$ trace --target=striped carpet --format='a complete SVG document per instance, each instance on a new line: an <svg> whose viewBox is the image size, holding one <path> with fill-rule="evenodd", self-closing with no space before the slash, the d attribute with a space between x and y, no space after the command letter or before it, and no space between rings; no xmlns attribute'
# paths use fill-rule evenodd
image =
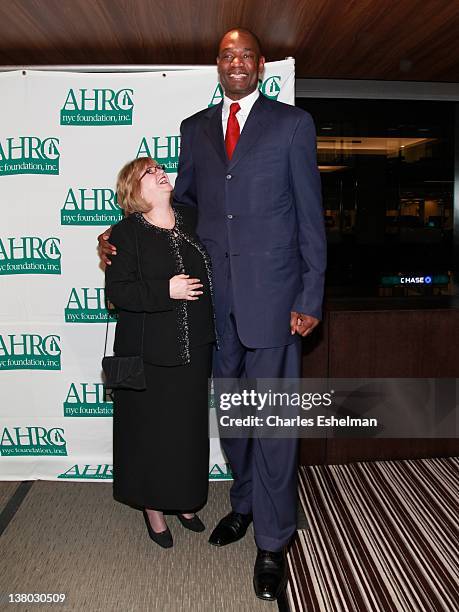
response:
<svg viewBox="0 0 459 612"><path fill-rule="evenodd" d="M347 464L349 465L303 467L300 471L300 500L310 527L299 531L288 556L290 573L287 594L291 610L309 612L453 612L459 610L459 522L459 458L448 458Z"/></svg>

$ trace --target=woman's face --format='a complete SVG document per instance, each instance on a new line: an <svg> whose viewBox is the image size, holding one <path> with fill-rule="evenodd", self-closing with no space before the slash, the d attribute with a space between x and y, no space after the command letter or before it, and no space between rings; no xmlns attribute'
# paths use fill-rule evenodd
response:
<svg viewBox="0 0 459 612"><path fill-rule="evenodd" d="M155 163L152 163L147 166L139 177L140 183L140 193L143 199L148 202L153 202L162 192L170 193L173 188L169 180L168 176L163 167Z"/></svg>

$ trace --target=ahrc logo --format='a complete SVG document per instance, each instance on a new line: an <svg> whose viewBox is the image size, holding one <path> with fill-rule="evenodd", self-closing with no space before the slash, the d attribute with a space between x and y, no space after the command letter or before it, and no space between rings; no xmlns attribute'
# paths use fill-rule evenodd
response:
<svg viewBox="0 0 459 612"><path fill-rule="evenodd" d="M281 90L281 76L277 75L268 77L265 81L259 81L259 89L263 95L273 100L277 100L279 94ZM222 87L219 82L215 88L210 102L208 105L209 108L218 104L222 101L224 96Z"/></svg>
<svg viewBox="0 0 459 612"><path fill-rule="evenodd" d="M209 473L209 480L230 480L233 478L229 463L222 464L224 465L215 464L210 468Z"/></svg>
<svg viewBox="0 0 459 612"><path fill-rule="evenodd" d="M143 137L136 154L136 158L144 156L149 157L164 165L167 173L177 173L180 150L180 135L169 135L167 136L161 136Z"/></svg>
<svg viewBox="0 0 459 612"><path fill-rule="evenodd" d="M71 383L69 390L63 404L64 414L65 417L113 417L113 394L111 390L107 389L103 383Z"/></svg>
<svg viewBox="0 0 459 612"><path fill-rule="evenodd" d="M66 125L85 126L108 125L132 125L132 115L134 106L133 97L134 93L132 89L124 89L116 90L105 88L95 89L70 89L60 113L60 125Z"/></svg>
<svg viewBox="0 0 459 612"><path fill-rule="evenodd" d="M61 274L61 262L60 239L56 237L43 238L35 236L26 236L22 237L11 237L3 239L0 238L0 275L25 274Z"/></svg>
<svg viewBox="0 0 459 612"><path fill-rule="evenodd" d="M281 76L271 76L265 80L262 84L260 88L261 92L267 97L273 100L277 100L279 94L281 90L281 84L280 86Z"/></svg>
<svg viewBox="0 0 459 612"><path fill-rule="evenodd" d="M117 313L112 304L106 303L105 296L105 288L72 288L65 310L65 321L68 323L104 323L108 320L113 321L117 321Z"/></svg>
<svg viewBox="0 0 459 612"><path fill-rule="evenodd" d="M20 136L18 137L10 137L0 140L0 176L4 175L27 174L44 174L59 175L59 139L54 137L49 137L42 139L36 136Z"/></svg>
<svg viewBox="0 0 459 612"><path fill-rule="evenodd" d="M57 427L49 429L43 427L31 426L29 427L22 427L4 428L1 434L0 443L0 455L5 456L36 455L67 455L66 441L64 437L64 429Z"/></svg>
<svg viewBox="0 0 459 612"><path fill-rule="evenodd" d="M52 334L43 337L38 334L10 334L6 335L0 335L0 370L30 369L31 370L61 370L61 361L60 336Z"/></svg>
<svg viewBox="0 0 459 612"><path fill-rule="evenodd" d="M81 465L75 464L66 471L58 475L58 479L77 479L98 480L102 479L111 480L113 479L113 464L97 464L93 465L89 464L85 464Z"/></svg>
<svg viewBox="0 0 459 612"><path fill-rule="evenodd" d="M67 193L65 201L61 211L61 225L100 225L115 224L123 218L123 210L118 206L116 193L111 188L70 188Z"/></svg>

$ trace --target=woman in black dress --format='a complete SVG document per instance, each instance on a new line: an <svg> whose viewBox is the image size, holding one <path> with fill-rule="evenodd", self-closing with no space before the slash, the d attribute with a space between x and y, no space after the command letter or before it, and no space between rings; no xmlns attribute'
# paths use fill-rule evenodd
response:
<svg viewBox="0 0 459 612"><path fill-rule="evenodd" d="M195 211L190 207L171 207L172 187L163 167L150 158L138 158L125 166L119 173L117 186L118 202L125 212L125 218L112 228L110 241L116 248L116 256L106 268L106 296L120 311L115 336L114 352L118 356L143 355L147 387L145 391L119 390L114 391L114 428L113 433L114 499L142 509L150 537L163 547L172 547L172 537L164 518L163 511L174 512L184 526L194 531L202 531L204 526L193 510L203 506L207 501L209 444L208 431L208 379L211 373L211 361L215 332L212 306L210 260L195 233Z"/></svg>

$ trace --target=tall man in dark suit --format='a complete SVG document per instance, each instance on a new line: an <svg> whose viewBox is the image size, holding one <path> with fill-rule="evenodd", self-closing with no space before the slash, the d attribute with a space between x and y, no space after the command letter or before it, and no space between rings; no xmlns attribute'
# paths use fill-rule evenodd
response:
<svg viewBox="0 0 459 612"><path fill-rule="evenodd" d="M198 206L197 233L209 252L213 265L215 308L220 347L214 354L214 378L295 378L300 376L301 338L312 331L321 317L326 251L319 171L317 167L315 129L309 114L297 108L267 99L258 92L258 80L263 71L264 61L257 38L246 29L235 29L226 33L220 42L217 60L219 78L225 94L223 101L184 120L181 126L181 152L174 196L176 203ZM254 575L256 596L270 600L278 596L285 582L285 546L296 530L297 484L297 440L260 438L234 439L222 438L222 444L234 475L231 497L232 512L223 518L210 536L210 544L222 547L243 537L252 519L258 551Z"/></svg>
<svg viewBox="0 0 459 612"><path fill-rule="evenodd" d="M258 92L258 80L263 71L264 61L257 38L249 31L239 28L227 32L220 42L217 60L219 78L225 94L223 101L184 120L181 126L181 152L174 194L176 203L196 206L198 213L198 234L211 256L213 268L215 312L220 346L214 354L214 378L295 378L300 376L301 338L311 333L321 317L326 250L319 171L317 167L315 129L309 114L297 108L267 99ZM254 585L257 596L267 600L277 599L286 579L285 548L296 529L297 484L297 439L246 438L221 440L234 476L231 498L232 511L219 522L208 540L212 545L223 546L243 538L252 519L258 551L254 573ZM109 253L110 246L102 242L100 238L104 253Z"/></svg>

